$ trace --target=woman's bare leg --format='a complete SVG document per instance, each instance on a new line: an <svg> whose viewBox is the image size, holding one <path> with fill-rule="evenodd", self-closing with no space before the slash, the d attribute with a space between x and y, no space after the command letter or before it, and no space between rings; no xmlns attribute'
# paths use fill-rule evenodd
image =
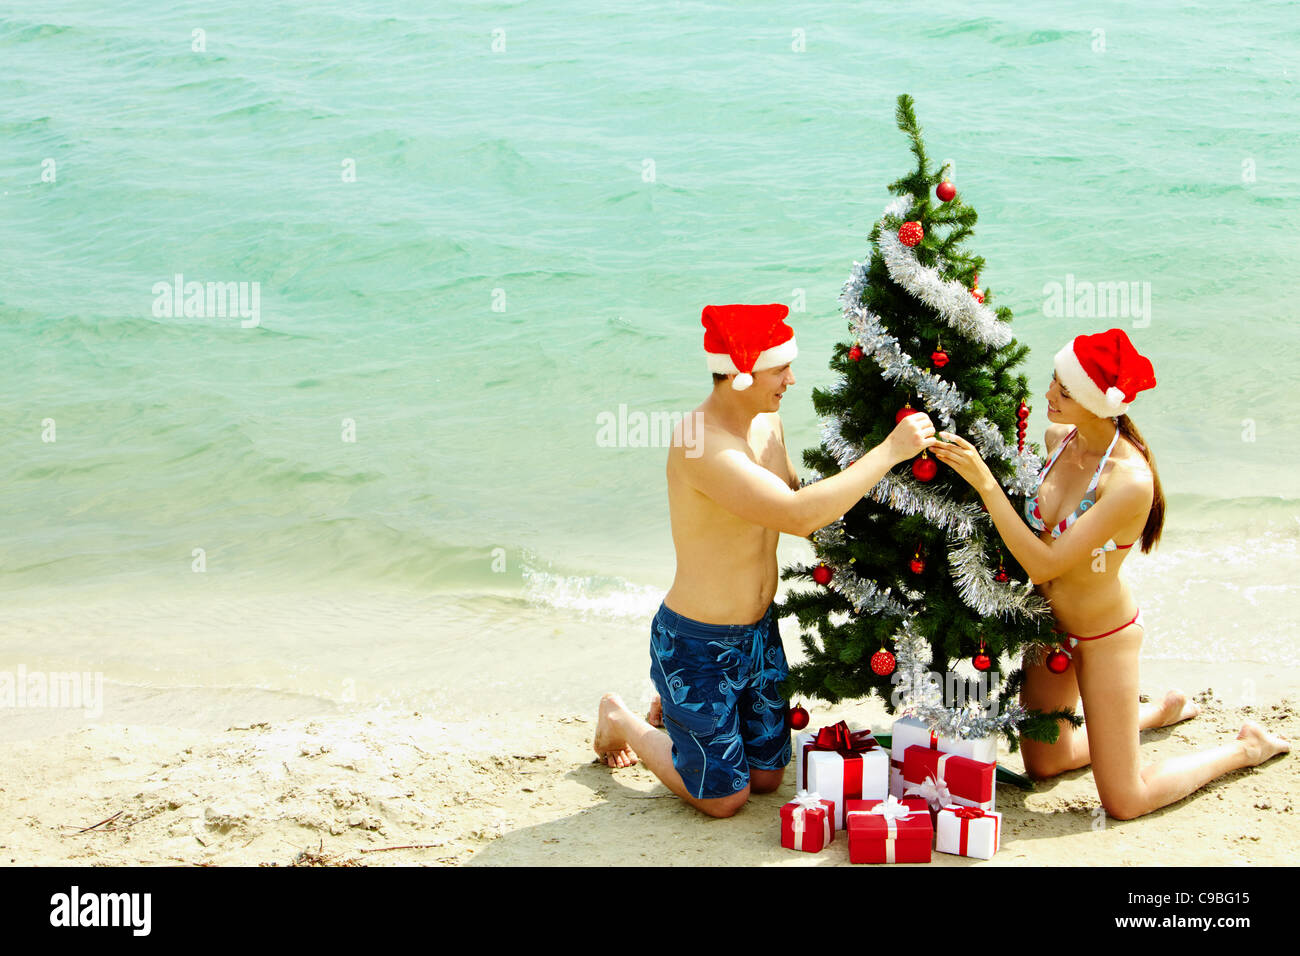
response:
<svg viewBox="0 0 1300 956"><path fill-rule="evenodd" d="M1030 776L1041 779L1090 765L1091 758L1086 728L1078 730L1063 722L1057 744L1049 745L1027 740L1021 742L1026 769ZM1054 674L1043 665L1025 663L1026 679L1021 700L1026 708L1047 711L1063 708L1076 709L1079 702L1079 691L1074 666L1069 667L1063 674ZM1145 730L1167 726L1199 715L1201 708L1181 691L1171 689L1162 701L1140 705L1138 712L1138 729Z"/></svg>
<svg viewBox="0 0 1300 956"><path fill-rule="evenodd" d="M1074 666L1088 719L1085 727L1098 794L1109 815L1118 819L1132 819L1182 799L1211 781L1227 773L1258 764L1289 749L1289 743L1248 721L1234 742L1213 749L1173 758L1145 767L1140 764L1137 692L1142 627L1134 625L1074 652Z"/></svg>

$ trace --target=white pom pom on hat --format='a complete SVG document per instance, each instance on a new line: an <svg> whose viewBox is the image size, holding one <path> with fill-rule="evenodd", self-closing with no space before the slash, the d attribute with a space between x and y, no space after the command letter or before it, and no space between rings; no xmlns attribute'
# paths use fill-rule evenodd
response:
<svg viewBox="0 0 1300 956"><path fill-rule="evenodd" d="M753 385L753 372L789 364L798 354L793 330L784 321L789 311L786 305L775 303L764 305L730 304L705 306L700 320L705 329L704 342L709 370L719 374L735 374L731 387L740 392Z"/></svg>
<svg viewBox="0 0 1300 956"><path fill-rule="evenodd" d="M1126 412L1138 393L1156 386L1153 368L1149 360L1138 352L1122 329L1111 329L1102 333L1077 336L1056 354L1054 364L1058 379L1073 399L1099 417L1115 417Z"/></svg>

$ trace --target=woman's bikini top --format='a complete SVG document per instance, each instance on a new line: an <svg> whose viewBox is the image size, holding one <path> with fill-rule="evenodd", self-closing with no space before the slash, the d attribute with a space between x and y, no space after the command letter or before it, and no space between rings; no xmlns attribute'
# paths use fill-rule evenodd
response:
<svg viewBox="0 0 1300 956"><path fill-rule="evenodd" d="M1051 529L1052 537L1056 538L1069 528L1080 515L1095 503L1094 493L1102 471L1119 437L1119 429L1117 426L1115 435L1107 449L1076 511L1064 519ZM1039 531L1045 530L1047 526L1040 512L1038 494L1036 490L1034 497L1025 501L1025 517L1030 526ZM1053 465L1068 442L1077 432L1077 426L1057 447L1039 477L1039 489L1048 471ZM1120 546L1110 538L1102 548L1105 552L1129 548L1136 542Z"/></svg>

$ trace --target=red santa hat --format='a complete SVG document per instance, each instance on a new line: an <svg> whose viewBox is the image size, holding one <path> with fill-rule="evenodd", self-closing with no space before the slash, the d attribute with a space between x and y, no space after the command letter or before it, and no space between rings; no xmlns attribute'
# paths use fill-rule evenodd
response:
<svg viewBox="0 0 1300 956"><path fill-rule="evenodd" d="M1054 365L1058 379L1073 399L1100 417L1114 417L1125 413L1138 392L1155 387L1156 383L1151 362L1137 351L1123 330L1111 329L1103 333L1077 336L1055 355Z"/></svg>
<svg viewBox="0 0 1300 956"><path fill-rule="evenodd" d="M702 311L702 323L705 329L704 342L710 372L736 375L731 386L737 390L747 389L753 382L752 372L786 365L798 355L793 330L783 321L789 310L784 304L751 305L707 305Z"/></svg>

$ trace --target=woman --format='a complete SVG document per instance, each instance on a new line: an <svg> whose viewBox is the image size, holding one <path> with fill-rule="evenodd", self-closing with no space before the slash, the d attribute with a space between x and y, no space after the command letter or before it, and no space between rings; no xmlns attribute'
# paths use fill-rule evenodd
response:
<svg viewBox="0 0 1300 956"><path fill-rule="evenodd" d="M1071 660L1061 674L1026 655L1021 704L1036 710L1074 709L1081 696L1086 720L1081 731L1063 721L1058 742L1050 745L1022 738L1021 747L1027 773L1042 779L1091 764L1101 802L1110 816L1128 820L1179 800L1220 776L1289 751L1289 743L1248 720L1232 744L1142 767L1139 750L1139 730L1168 725L1197 715L1200 709L1180 692L1171 691L1161 703L1139 707L1138 674L1143 628L1141 613L1118 570L1135 543L1148 553L1160 537L1165 505L1153 457L1125 412L1137 393L1155 386L1153 369L1120 329L1077 337L1056 355L1054 376L1047 393L1049 427L1044 441L1051 454L1022 520L973 445L946 431L931 451L978 491L1002 539L1053 609L1058 639Z"/></svg>

